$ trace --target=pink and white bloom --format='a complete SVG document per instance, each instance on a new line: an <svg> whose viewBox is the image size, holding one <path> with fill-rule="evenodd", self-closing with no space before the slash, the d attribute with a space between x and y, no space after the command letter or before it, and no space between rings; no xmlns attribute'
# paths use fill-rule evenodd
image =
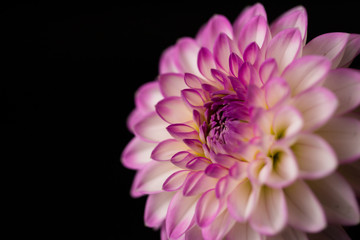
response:
<svg viewBox="0 0 360 240"><path fill-rule="evenodd" d="M307 14L303 7L296 7L285 13L269 26L264 8L260 3L245 9L232 25L224 16L215 15L200 30L195 38L181 38L175 44L164 51L161 58L158 78L140 87L135 96L136 108L129 117L128 126L135 136L122 153L122 162L126 167L138 170L130 193L135 197L148 195L145 211L145 225L156 229L161 228L161 239L225 239L258 240L327 239L331 235L338 239L349 239L341 226L359 224L359 209L355 196L360 193L360 117L360 71L347 68L360 51L360 35L336 32L323 34L306 43L307 31Z"/></svg>

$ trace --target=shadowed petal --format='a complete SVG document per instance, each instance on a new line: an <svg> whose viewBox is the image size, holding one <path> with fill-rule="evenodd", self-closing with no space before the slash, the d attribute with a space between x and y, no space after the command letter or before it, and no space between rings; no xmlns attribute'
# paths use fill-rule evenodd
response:
<svg viewBox="0 0 360 240"><path fill-rule="evenodd" d="M141 86L137 91L135 95L135 99L136 107L142 111L143 112L147 113L153 111L156 104L159 101L163 98L160 90L159 83L157 82L150 82Z"/></svg>
<svg viewBox="0 0 360 240"><path fill-rule="evenodd" d="M153 142L159 142L163 140L171 138L170 134L167 132L166 127L169 125L164 120L160 118L158 114L155 112L151 112L134 126L134 130L137 136L139 136L146 141Z"/></svg>
<svg viewBox="0 0 360 240"><path fill-rule="evenodd" d="M319 233L313 234L308 234L309 240L351 240L350 238L345 231L341 226L334 225L330 225L323 231Z"/></svg>
<svg viewBox="0 0 360 240"><path fill-rule="evenodd" d="M225 240L264 240L264 237L262 236L257 232L247 223L242 223L236 222L232 228L226 236Z"/></svg>
<svg viewBox="0 0 360 240"><path fill-rule="evenodd" d="M236 221L232 218L228 212L229 211L223 211L222 213L218 215L214 221L213 220L212 224L204 228L202 228L202 232L204 237L204 239L210 240L214 240L223 239L226 234L228 233L235 223Z"/></svg>
<svg viewBox="0 0 360 240"><path fill-rule="evenodd" d="M251 201L250 197L252 192L252 188L251 184L249 180L244 180L236 186L232 192L228 195L227 202L228 210L230 213L237 221L242 222L246 221L249 216L250 212L250 206L249 201Z"/></svg>
<svg viewBox="0 0 360 240"><path fill-rule="evenodd" d="M181 90L188 88L184 80L184 75L182 74L168 73L167 74L163 74L159 76L159 81L160 89L162 93L165 97L174 96L181 96Z"/></svg>
<svg viewBox="0 0 360 240"><path fill-rule="evenodd" d="M208 191L204 193L203 193L198 202L196 208L196 213L195 213L197 224L201 227L205 227L211 224L214 220L218 214L220 209L220 202L218 198L216 198L215 191L215 189L212 189Z"/></svg>
<svg viewBox="0 0 360 240"><path fill-rule="evenodd" d="M173 192L164 192L160 193L149 195L149 196L146 202L144 218L146 227L150 227L155 228L159 228L163 222L166 216L168 207L172 198L173 197L175 193Z"/></svg>
<svg viewBox="0 0 360 240"><path fill-rule="evenodd" d="M181 97L169 97L164 99L157 103L156 108L156 110L160 117L169 123L184 123L192 120L192 113L187 106L183 102Z"/></svg>
<svg viewBox="0 0 360 240"><path fill-rule="evenodd" d="M340 62L338 67L349 67L353 60L360 52L360 34L350 34L347 44L345 48L344 54Z"/></svg>
<svg viewBox="0 0 360 240"><path fill-rule="evenodd" d="M290 227L286 227L282 232L274 236L269 236L265 239L268 240L308 240L306 233L303 232Z"/></svg>
<svg viewBox="0 0 360 240"><path fill-rule="evenodd" d="M150 155L151 156L152 151L156 145L155 143L150 143L143 141L137 137L134 137L128 144L124 150L121 157L122 161L122 164L128 168L133 169L140 169L144 167L147 163L151 161Z"/></svg>

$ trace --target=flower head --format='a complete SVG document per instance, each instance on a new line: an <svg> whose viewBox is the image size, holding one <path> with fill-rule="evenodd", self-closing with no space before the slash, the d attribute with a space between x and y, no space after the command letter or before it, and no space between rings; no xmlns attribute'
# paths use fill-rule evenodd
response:
<svg viewBox="0 0 360 240"><path fill-rule="evenodd" d="M215 15L201 29L195 38L180 38L175 45L165 50L160 61L160 75L156 80L145 84L136 93L136 108L129 117L128 126L135 136L125 149L122 156L122 163L129 168L138 170L130 193L135 197L148 195L145 211L145 224L149 227L162 229L162 239L310 239L331 233L346 236L339 225L351 225L359 223L359 210L353 190L359 190L357 170L360 169L360 128L359 113L354 110L360 106L360 71L347 68L360 51L360 34L330 33L318 36L306 44L307 28L307 15L304 7L296 7L285 13L269 26L265 10L260 3L245 9L232 25L224 16Z"/></svg>

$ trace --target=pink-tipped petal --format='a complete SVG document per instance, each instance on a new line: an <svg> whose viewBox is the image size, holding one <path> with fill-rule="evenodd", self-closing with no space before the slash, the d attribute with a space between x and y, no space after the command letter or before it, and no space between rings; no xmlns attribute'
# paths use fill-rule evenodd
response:
<svg viewBox="0 0 360 240"><path fill-rule="evenodd" d="M140 109L143 112L147 113L153 111L157 102L161 100L163 98L160 90L159 83L157 82L150 82L141 86L137 91L135 95L135 99L136 107Z"/></svg>
<svg viewBox="0 0 360 240"><path fill-rule="evenodd" d="M162 93L165 97L176 96L181 96L181 90L188 88L184 80L184 75L182 74L168 73L167 74L163 74L159 76L159 81L160 89Z"/></svg>
<svg viewBox="0 0 360 240"><path fill-rule="evenodd" d="M223 211L222 213L218 215L214 221L208 226L204 228L202 228L202 231L204 239L209 240L214 240L223 239L225 236L231 229L236 222L227 211Z"/></svg>
<svg viewBox="0 0 360 240"><path fill-rule="evenodd" d="M171 200L175 193L171 192L163 192L161 193L153 194L149 196L146 202L144 218L145 224L147 227L158 228L160 227L165 219L167 212L167 210Z"/></svg>
<svg viewBox="0 0 360 240"><path fill-rule="evenodd" d="M339 104L335 114L341 115L350 111L354 109L360 105L360 71L352 69L336 69L331 71L330 71L323 86L326 88L331 90L336 96L339 101Z"/></svg>
<svg viewBox="0 0 360 240"><path fill-rule="evenodd" d="M196 213L195 213L197 224L201 227L205 227L211 224L214 220L218 214L220 209L220 202L218 198L216 198L215 191L215 189L211 189L204 193L203 193L198 202L196 208Z"/></svg>
<svg viewBox="0 0 360 240"><path fill-rule="evenodd" d="M200 196L183 196L181 191L178 191L172 199L169 206L166 217L166 227L167 237L171 239L177 239L186 232L191 226L195 224L194 217L197 202Z"/></svg>
<svg viewBox="0 0 360 240"><path fill-rule="evenodd" d="M270 188L263 186L260 190L258 200L251 215L250 222L253 229L262 234L269 235L273 235L278 233L285 227L287 219L288 219L287 212L285 197L282 189L276 189Z"/></svg>
<svg viewBox="0 0 360 240"><path fill-rule="evenodd" d="M270 58L266 60L265 60L260 67L259 71L259 75L261 80L264 84L270 79L279 75L278 70L277 63L274 58Z"/></svg>
<svg viewBox="0 0 360 240"><path fill-rule="evenodd" d="M339 64L344 54L347 42L348 42L349 34L347 33L327 33L317 37L313 39L308 43L306 45L303 49L303 56L310 55L318 55L326 57L332 61L332 68L336 68Z"/></svg>
<svg viewBox="0 0 360 240"><path fill-rule="evenodd" d="M197 65L202 75L206 78L210 80L212 79L211 69L215 69L216 68L215 61L211 52L209 49L202 47L199 52L198 57Z"/></svg>
<svg viewBox="0 0 360 240"><path fill-rule="evenodd" d="M276 60L278 67L280 73L296 58L301 55L302 43L301 34L298 29L285 29L277 34L269 43L266 53L266 59L270 58L274 58Z"/></svg>
<svg viewBox="0 0 360 240"><path fill-rule="evenodd" d="M265 91L265 96L266 102L269 108L271 108L280 103L286 100L290 95L290 90L289 86L286 81L282 78L273 78L269 81L267 81L264 87Z"/></svg>
<svg viewBox="0 0 360 240"><path fill-rule="evenodd" d="M294 96L310 88L318 83L325 78L326 74L330 71L331 62L327 58L319 56L305 56L296 60L287 67L284 71L282 75L283 78L286 79L290 87L292 95Z"/></svg>
<svg viewBox="0 0 360 240"><path fill-rule="evenodd" d="M134 126L134 130L136 135L140 137L146 141L153 142L159 142L163 140L171 138L170 134L166 131L166 127L169 125L155 112L151 112Z"/></svg>
<svg viewBox="0 0 360 240"><path fill-rule="evenodd" d="M234 51L235 47L234 47L231 39L225 34L220 34L215 43L214 48L214 57L216 62L221 68L227 72L230 72L229 63L229 58L230 54Z"/></svg>
<svg viewBox="0 0 360 240"><path fill-rule="evenodd" d="M337 165L337 159L335 153L326 141L317 135L313 134L300 134L297 138L295 144L291 146L291 149L294 154L296 158L299 169L299 174L302 178L309 179L314 179L324 177L332 173L336 169Z"/></svg>
<svg viewBox="0 0 360 240"><path fill-rule="evenodd" d="M260 48L266 47L270 39L270 32L266 19L262 16L259 16L252 18L242 29L239 35L238 41L238 45L241 52L242 53L243 53L250 43L255 42L259 47Z"/></svg>
<svg viewBox="0 0 360 240"><path fill-rule="evenodd" d="M304 124L303 118L302 118L301 114L296 108L288 106L284 106L277 110L274 116L272 129L273 129L275 136L276 139L280 139L293 136L299 133L302 128Z"/></svg>
<svg viewBox="0 0 360 240"><path fill-rule="evenodd" d="M237 54L231 53L230 57L229 58L229 62L230 72L231 72L233 76L238 77L239 70L243 63L243 62L239 56Z"/></svg>
<svg viewBox="0 0 360 240"><path fill-rule="evenodd" d="M210 164L205 170L205 174L211 177L216 178L221 178L228 174L229 172L229 170L221 165L216 163L214 164Z"/></svg>
<svg viewBox="0 0 360 240"><path fill-rule="evenodd" d="M167 178L163 185L163 190L168 191L174 191L178 190L183 186L184 182L190 171L188 170L181 170L174 173Z"/></svg>
<svg viewBox="0 0 360 240"><path fill-rule="evenodd" d="M184 143L175 139L169 139L161 142L155 147L151 154L151 158L157 161L168 161L172 158L174 154L179 153L177 152L188 150L188 149Z"/></svg>
<svg viewBox="0 0 360 240"><path fill-rule="evenodd" d="M351 239L347 234L343 227L336 225L329 225L325 230L315 234L308 234L309 240L351 240Z"/></svg>
<svg viewBox="0 0 360 240"><path fill-rule="evenodd" d="M146 164L150 162L151 160L150 156L152 151L156 145L155 143L150 143L143 141L137 137L134 137L128 144L124 150L121 157L122 161L122 164L128 168L133 169L139 169L143 168Z"/></svg>
<svg viewBox="0 0 360 240"><path fill-rule="evenodd" d="M195 171L190 174L186 180L183 190L183 194L186 196L191 196L201 194L210 189L214 188L216 185L217 179L207 176L203 171L199 171L195 172Z"/></svg>
<svg viewBox="0 0 360 240"><path fill-rule="evenodd" d="M327 122L334 113L338 105L338 101L335 95L330 91L324 88L318 87L316 88L312 88L306 91L299 95L294 99L293 104L301 113L304 121L303 129L308 131L316 129L320 127Z"/></svg>
<svg viewBox="0 0 360 240"><path fill-rule="evenodd" d="M359 223L360 219L359 210L355 196L351 188L347 182L339 175L339 174L335 173L327 177L314 181L309 181L308 183L310 187L322 205L325 212L327 218L330 223L336 223L344 225L354 225Z"/></svg>
<svg viewBox="0 0 360 240"><path fill-rule="evenodd" d="M298 6L286 12L278 18L271 24L270 28L272 36L274 36L281 31L285 29L291 28L295 28L299 29L304 45L306 41L307 31L307 15L306 10L303 6Z"/></svg>
<svg viewBox="0 0 360 240"><path fill-rule="evenodd" d="M236 222L232 228L228 233L225 239L228 240L264 240L264 238L257 232L246 222L244 223Z"/></svg>
<svg viewBox="0 0 360 240"><path fill-rule="evenodd" d="M337 156L340 163L352 162L360 158L360 121L352 118L335 118L330 120L327 124L316 132L321 136L331 145Z"/></svg>
<svg viewBox="0 0 360 240"><path fill-rule="evenodd" d="M187 163L186 167L189 169L196 171L202 170L202 171L206 169L211 163L212 162L208 159L204 157L196 157Z"/></svg>
<svg viewBox="0 0 360 240"><path fill-rule="evenodd" d="M192 127L186 124L172 124L167 127L167 131L171 134L170 135L179 140L188 139L194 139L198 138L198 132Z"/></svg>
<svg viewBox="0 0 360 240"><path fill-rule="evenodd" d="M178 50L177 46L172 46L168 48L162 53L162 54L160 58L159 69L160 74L169 73L181 73L183 72L178 60Z"/></svg>
<svg viewBox="0 0 360 240"><path fill-rule="evenodd" d="M179 58L179 62L182 67L183 71L186 72L192 73L196 75L200 74L199 73L196 63L197 63L197 56L200 49L199 45L191 38L182 38L177 41L178 50Z"/></svg>
<svg viewBox="0 0 360 240"><path fill-rule="evenodd" d="M195 156L187 151L181 151L177 153L171 158L171 161L172 163L180 168L185 169L187 169L187 165L191 160L195 158Z"/></svg>
<svg viewBox="0 0 360 240"><path fill-rule="evenodd" d="M342 68L349 67L352 62L354 58L360 54L360 34L350 34L347 44L345 48L344 54L340 62L338 67L344 67Z"/></svg>
<svg viewBox="0 0 360 240"><path fill-rule="evenodd" d="M255 67L257 68L258 67L258 63L261 59L261 51L259 47L256 42L253 42L249 44L244 51L243 56L244 61L249 63Z"/></svg>
<svg viewBox="0 0 360 240"><path fill-rule="evenodd" d="M192 120L192 113L184 103L181 97L169 97L164 99L157 103L156 108L156 110L160 117L169 123L184 123Z"/></svg>
<svg viewBox="0 0 360 240"><path fill-rule="evenodd" d="M199 92L197 90L193 89L184 89L181 93L181 95L185 102L191 107L195 108L199 107L203 107L203 106L205 102L203 98Z"/></svg>
<svg viewBox="0 0 360 240"><path fill-rule="evenodd" d="M203 83L203 81L197 76L193 74L189 73L185 73L184 78L184 80L187 86L190 88L196 89L200 89Z"/></svg>
<svg viewBox="0 0 360 240"><path fill-rule="evenodd" d="M308 232L318 232L322 230L326 227L326 220L325 215L319 202L313 194L309 187L302 181L297 181L290 186L284 189L288 212L288 218L289 224L303 231Z"/></svg>
<svg viewBox="0 0 360 240"><path fill-rule="evenodd" d="M227 199L227 202L228 210L233 217L239 222L242 222L246 221L249 216L250 212L250 206L249 201L252 199L250 198L252 191L252 187L250 181L246 179L237 185L234 189L229 195Z"/></svg>

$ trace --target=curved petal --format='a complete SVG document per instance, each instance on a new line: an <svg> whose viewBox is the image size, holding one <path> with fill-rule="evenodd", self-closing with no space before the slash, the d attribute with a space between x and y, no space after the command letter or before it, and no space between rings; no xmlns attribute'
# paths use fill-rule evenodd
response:
<svg viewBox="0 0 360 240"><path fill-rule="evenodd" d="M265 239L268 240L308 240L307 235L303 232L290 227L286 227L282 232L274 236L269 236Z"/></svg>
<svg viewBox="0 0 360 240"><path fill-rule="evenodd" d="M207 226L211 224L217 216L220 209L220 202L218 198L216 198L215 191L215 189L211 189L204 193L203 193L198 202L196 207L196 211L195 213L197 224L202 228Z"/></svg>
<svg viewBox="0 0 360 240"><path fill-rule="evenodd" d="M283 190L285 195L288 212L288 218L289 224L297 228L306 232L318 232L322 230L326 227L327 222L326 221L325 215L319 202L313 194L307 185L302 181L298 181Z"/></svg>
<svg viewBox="0 0 360 240"><path fill-rule="evenodd" d="M172 46L168 48L162 53L162 54L160 58L159 69L160 74L169 73L181 73L183 72L180 65L178 61L178 50L177 46Z"/></svg>
<svg viewBox="0 0 360 240"><path fill-rule="evenodd" d="M159 83L161 92L165 97L176 96L181 96L181 90L188 88L188 87L185 83L183 74L167 73L168 74L163 74L159 76Z"/></svg>
<svg viewBox="0 0 360 240"><path fill-rule="evenodd" d="M303 49L303 56L308 55L318 55L326 57L332 61L332 68L336 68L339 64L344 54L346 45L348 41L349 35L348 33L327 33L317 37L313 39L308 43L306 45Z"/></svg>
<svg viewBox="0 0 360 240"><path fill-rule="evenodd" d="M296 158L299 169L299 174L302 178L309 179L314 179L324 177L336 170L337 164L337 159L335 153L326 141L317 135L313 134L300 134L297 138L295 144L291 146L291 149L294 154Z"/></svg>
<svg viewBox="0 0 360 240"><path fill-rule="evenodd" d="M136 92L135 95L135 99L136 107L140 109L143 112L147 113L153 111L154 111L156 103L162 99L163 99L158 82L148 82L150 83L146 83L139 88Z"/></svg>
<svg viewBox="0 0 360 240"><path fill-rule="evenodd" d="M167 132L166 127L169 125L164 120L160 118L158 114L155 112L151 112L134 126L134 130L136 135L149 142L159 142L163 140L171 138L170 134Z"/></svg>
<svg viewBox="0 0 360 240"><path fill-rule="evenodd" d="M226 236L226 240L264 240L264 238L257 232L247 223L242 223L236 222L232 228Z"/></svg>
<svg viewBox="0 0 360 240"><path fill-rule="evenodd" d="M248 180L244 180L236 186L232 192L229 195L227 199L227 204L229 213L239 222L243 222L247 220L249 216L250 212L249 211L249 202L252 191L252 187L250 181Z"/></svg>
<svg viewBox="0 0 360 240"><path fill-rule="evenodd" d="M341 115L350 111L354 109L360 105L360 71L352 69L334 69L328 74L325 82L323 86L332 91L336 96L339 101L339 104L335 114Z"/></svg>
<svg viewBox="0 0 360 240"><path fill-rule="evenodd" d="M182 38L177 41L178 50L179 62L182 67L183 72L187 72L192 73L196 75L200 74L199 73L197 66L197 56L200 49L199 45L195 42L195 40L191 38L185 37L186 38Z"/></svg>
<svg viewBox="0 0 360 240"><path fill-rule="evenodd" d="M167 210L171 200L175 193L173 192L163 192L161 193L153 194L149 196L146 202L144 218L145 224L147 227L158 228L160 227L165 219L167 212Z"/></svg>
<svg viewBox="0 0 360 240"><path fill-rule="evenodd" d="M278 72L278 68L275 59L271 58L270 58L266 60L265 60L260 67L259 71L259 75L263 83L266 84L267 81L273 77L277 77L279 73Z"/></svg>
<svg viewBox="0 0 360 240"><path fill-rule="evenodd" d="M156 145L155 143L150 143L143 141L139 138L138 137L134 137L128 144L122 153L121 160L122 158L122 164L128 168L133 169L140 169L144 167L145 165L151 161L151 153Z"/></svg>
<svg viewBox="0 0 360 240"><path fill-rule="evenodd" d="M324 79L326 75L330 70L331 62L327 58L319 56L305 56L296 60L289 65L283 72L282 77L286 79L290 87L292 95L294 96L308 89L318 83L323 79Z"/></svg>
<svg viewBox="0 0 360 240"><path fill-rule="evenodd" d="M284 227L286 223L287 219L287 211L285 198L282 189L275 189L264 186L260 190L260 194L257 202L255 206L250 219L250 223L253 229L262 234L267 235L273 235L279 233Z"/></svg>
<svg viewBox="0 0 360 240"><path fill-rule="evenodd" d="M183 99L189 106L194 108L203 107L205 102L205 101L201 95L197 90L193 89L184 89L181 93L181 95Z"/></svg>
<svg viewBox="0 0 360 240"><path fill-rule="evenodd" d="M264 84L265 96L266 102L269 108L273 107L278 103L280 103L286 100L290 95L290 90L289 86L286 81L282 78L275 78L275 77L268 81L267 81L265 85Z"/></svg>
<svg viewBox="0 0 360 240"><path fill-rule="evenodd" d="M293 103L294 106L301 112L304 122L303 129L308 131L313 130L318 128L328 121L331 116L333 116L338 104L338 100L334 94L328 90L324 88L319 87L317 88L312 88L295 97Z"/></svg>
<svg viewBox="0 0 360 240"><path fill-rule="evenodd" d="M360 54L360 34L350 34L347 44L345 48L344 54L340 62L338 67L345 67L343 68L349 67L355 57Z"/></svg>
<svg viewBox="0 0 360 240"><path fill-rule="evenodd" d="M338 223L344 225L354 225L359 223L360 219L359 210L355 196L351 188L347 182L346 182L339 174L335 173L325 178L314 181L309 181L308 183L310 187L322 205L324 209L327 219L332 223Z"/></svg>
<svg viewBox="0 0 360 240"><path fill-rule="evenodd" d="M340 163L351 162L357 160L360 156L360 121L352 118L335 118L330 120L327 124L316 132L321 136L331 145L337 156Z"/></svg>
<svg viewBox="0 0 360 240"><path fill-rule="evenodd" d="M197 65L202 75L206 78L210 80L212 80L212 78L211 69L215 69L216 68L215 61L211 52L209 49L202 47L199 52L198 57Z"/></svg>
<svg viewBox="0 0 360 240"><path fill-rule="evenodd" d="M303 118L302 118L301 114L296 108L288 106L285 106L280 108L276 112L274 116L272 128L276 139L280 139L289 137L294 136L294 135L299 133L302 128L304 124Z"/></svg>
<svg viewBox="0 0 360 240"><path fill-rule="evenodd" d="M175 154L179 152L188 150L188 149L184 143L175 139L169 139L161 142L154 148L151 154L151 158L157 161L169 161Z"/></svg>
<svg viewBox="0 0 360 240"><path fill-rule="evenodd" d="M268 47L266 53L266 59L270 58L274 58L278 65L279 72L281 72L296 58L301 55L302 45L301 34L298 29L291 28L293 29L286 29L280 32L269 42Z"/></svg>
<svg viewBox="0 0 360 240"><path fill-rule="evenodd" d="M228 233L235 223L236 221L232 218L228 212L229 211L223 211L222 213L218 215L214 221L213 220L212 224L204 228L202 228L202 232L204 239L210 240L214 240L223 239L224 236Z"/></svg>
<svg viewBox="0 0 360 240"><path fill-rule="evenodd" d="M215 43L214 48L214 58L217 64L228 73L230 72L229 64L229 60L230 54L231 54L237 50L235 46L233 46L233 41L225 34L220 34Z"/></svg>
<svg viewBox="0 0 360 240"><path fill-rule="evenodd" d="M186 196L190 196L197 195L201 194L210 189L215 188L217 180L217 179L208 176L202 171L198 171L196 172L192 172L188 177L186 180L183 190L183 195Z"/></svg>
<svg viewBox="0 0 360 240"><path fill-rule="evenodd" d="M168 191L175 191L181 188L184 184L185 180L188 175L190 171L188 170L181 170L174 173L167 178L163 184L163 190Z"/></svg>
<svg viewBox="0 0 360 240"><path fill-rule="evenodd" d="M169 123L184 123L190 121L191 121L193 116L191 111L189 109L184 103L181 97L169 97L164 99L157 103L155 107L157 112L162 119Z"/></svg>
<svg viewBox="0 0 360 240"><path fill-rule="evenodd" d="M179 140L188 139L195 139L199 138L199 133L192 127L186 124L172 124L167 127L167 131L171 134L170 135Z"/></svg>

